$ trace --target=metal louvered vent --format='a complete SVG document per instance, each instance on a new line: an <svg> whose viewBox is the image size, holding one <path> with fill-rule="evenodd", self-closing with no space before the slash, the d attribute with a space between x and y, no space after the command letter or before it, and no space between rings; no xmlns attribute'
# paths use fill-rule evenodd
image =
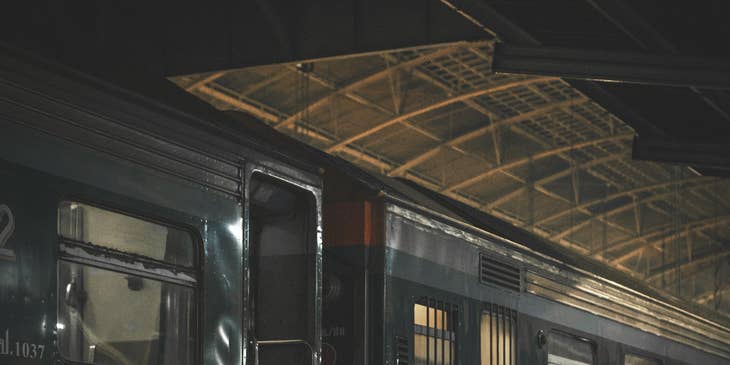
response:
<svg viewBox="0 0 730 365"><path fill-rule="evenodd" d="M518 292L522 290L522 272L520 268L511 264L499 261L484 254L480 254L480 269L479 278L481 283L490 284Z"/></svg>
<svg viewBox="0 0 730 365"><path fill-rule="evenodd" d="M396 336L395 339L395 355L396 365L409 365L409 352L408 339L404 337Z"/></svg>

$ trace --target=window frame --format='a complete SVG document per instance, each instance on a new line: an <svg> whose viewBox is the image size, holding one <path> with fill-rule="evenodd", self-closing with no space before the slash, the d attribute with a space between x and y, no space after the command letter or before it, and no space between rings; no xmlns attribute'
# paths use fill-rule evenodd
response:
<svg viewBox="0 0 730 365"><path fill-rule="evenodd" d="M322 211L323 200L321 182L317 183L306 178L305 174L300 175L298 171L288 168L284 165L272 164L262 161L247 161L244 166L243 181L243 204L244 210L242 220L244 232L243 237L243 261L244 275L242 292L245 308L252 308L255 293L254 287L256 279L252 270L252 257L250 228L251 218L252 200L249 195L252 181L257 175L264 179L268 179L306 193L311 200L313 230L311 240L308 239L310 254L315 257L313 282L314 293L312 338L296 343L306 347L311 353L313 361L317 353L322 353L322 286L323 274L322 263L323 254ZM243 312L243 324L242 328L244 348L252 352L260 345L256 337L255 318L256 314L251 310Z"/></svg>
<svg viewBox="0 0 730 365"><path fill-rule="evenodd" d="M410 352L414 363L416 362L415 345L415 335L421 335L427 337L427 352L429 352L428 346L429 338L436 340L451 341L450 353L453 355L450 364L454 365L458 364L459 353L458 348L458 342L459 338L458 333L460 325L460 319L459 315L461 311L458 304L454 304L452 301L442 300L429 296L421 296L419 297L412 297L410 304L410 319L409 321L411 333L410 340L413 344ZM427 317L428 318L429 309L433 309L436 311L442 311L442 321L445 316L447 323L447 327L451 328L450 330L440 329L440 330L435 327L424 326L415 323L415 305L420 305L426 307ZM443 334L448 332L448 337ZM448 304L448 310L445 308Z"/></svg>
<svg viewBox="0 0 730 365"><path fill-rule="evenodd" d="M575 339L577 341L589 344L591 348L591 365L598 365L598 343L593 339L587 337L581 336L572 332L557 328L551 328L547 333L547 340L548 342L545 348L545 364L548 364L550 352L549 351L549 346L551 334L555 333Z"/></svg>
<svg viewBox="0 0 730 365"><path fill-rule="evenodd" d="M655 361L660 365L664 365L665 361L657 355L649 353L645 351L638 350L632 349L628 349L622 346L621 364L626 364L626 355L631 355L643 358L649 360Z"/></svg>
<svg viewBox="0 0 730 365"><path fill-rule="evenodd" d="M480 327L478 341L479 354L480 364L482 355L481 350L482 339L481 326L481 321L484 315L489 315L490 319L494 314L498 317L502 317L502 324L511 319L510 331L511 339L511 356L513 364L519 364L518 338L519 332L518 318L519 314L517 310L504 306L492 303L483 302L478 314L479 325ZM490 337L491 335L491 319L490 320ZM497 359L498 364L500 358L498 354ZM491 336L490 338L490 348L491 346Z"/></svg>
<svg viewBox="0 0 730 365"><path fill-rule="evenodd" d="M134 275L146 279L181 286L192 290L192 304L194 308L192 312L191 331L194 335L194 343L191 364L202 363L203 350L202 352L203 341L201 334L204 313L203 288L204 241L198 229L190 224L179 223L169 218L162 218L158 211L164 208L133 200L125 204L105 203L75 195L62 195L57 200L55 211L55 219L56 249L58 253L56 257L56 292L60 287L60 262L66 262L122 274ZM68 202L83 204L99 209L185 232L190 236L192 245L192 265L187 267L95 244L91 242L83 242L62 236L58 224L59 215L63 204ZM58 349L58 356L61 363L92 365L91 363L69 359ZM152 209L153 214L140 214L140 204ZM57 318L61 317L59 301L58 297L55 304ZM182 216L193 218L190 214L178 213Z"/></svg>

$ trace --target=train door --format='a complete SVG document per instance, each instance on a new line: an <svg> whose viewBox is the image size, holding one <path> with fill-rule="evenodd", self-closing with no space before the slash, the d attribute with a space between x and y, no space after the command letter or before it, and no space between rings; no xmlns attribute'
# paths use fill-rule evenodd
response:
<svg viewBox="0 0 730 365"><path fill-rule="evenodd" d="M249 329L250 364L263 365L319 365L321 345L321 308L321 247L319 209L319 200L316 191L281 178L254 171L247 180L248 264L248 301Z"/></svg>

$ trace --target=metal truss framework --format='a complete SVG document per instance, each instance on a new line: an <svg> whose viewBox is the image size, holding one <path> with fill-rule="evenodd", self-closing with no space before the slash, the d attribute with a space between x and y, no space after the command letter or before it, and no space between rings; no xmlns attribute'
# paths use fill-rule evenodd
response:
<svg viewBox="0 0 730 365"><path fill-rule="evenodd" d="M624 82L658 85L692 87L711 89L730 89L730 71L727 60L710 60L702 58L686 57L665 54L627 53L558 48L514 46L500 44L496 47L493 68L499 72L531 74L570 78Z"/></svg>
<svg viewBox="0 0 730 365"><path fill-rule="evenodd" d="M247 112L284 132L309 141L324 150L390 176L406 178L452 198L488 212L562 245L568 246L634 275L655 281L657 272L641 268L640 261L648 265L662 255L662 242L669 237L677 239L691 235L725 251L707 232L730 223L730 209L722 192L730 192L730 183L697 176L688 171L652 163L637 165L630 160L632 130L615 117L561 80L553 77L532 77L493 74L489 66L493 45L486 42L432 49L379 55L381 68L372 67L353 80L340 80L316 71L305 72L291 65L282 65L280 71L263 80L231 89L218 82L225 74L208 74L177 81L183 87L221 108ZM274 102L269 105L255 99L256 93L287 75L304 77L329 91L303 108L288 112ZM358 108L383 116L376 120L358 120L356 131L342 138L327 128L321 119L306 119L331 106L336 97L344 97ZM442 97L430 104L408 109L394 83L400 73L407 73L442 93ZM481 116L483 123L456 136L444 135L428 125L450 118L456 106ZM429 147L409 150L407 154L395 155L366 140L391 138L405 130L428 142ZM467 159L476 165L465 178L445 180L429 167L445 158ZM521 156L505 152L506 135L532 145L532 149ZM372 97L373 87L391 91L392 105ZM584 232L592 230L595 225L602 227L598 240L586 241ZM702 265L689 260L675 270L701 270ZM496 192L489 189L494 181L508 181L508 188ZM682 220L677 220L678 196L682 199ZM474 145L488 137L488 148ZM546 204L553 206L541 214L537 209ZM668 224L650 223L659 217ZM527 212L520 212L520 204L528 206ZM534 174L536 167L551 167ZM665 274L673 269L666 266ZM698 302L709 302L701 297Z"/></svg>

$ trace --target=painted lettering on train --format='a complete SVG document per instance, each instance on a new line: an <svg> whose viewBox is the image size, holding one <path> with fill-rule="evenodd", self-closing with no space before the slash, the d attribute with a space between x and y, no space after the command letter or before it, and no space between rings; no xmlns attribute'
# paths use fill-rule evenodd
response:
<svg viewBox="0 0 730 365"><path fill-rule="evenodd" d="M9 329L6 329L0 337L0 356L6 356L30 359L42 359L44 354L45 346L43 345L21 341L14 341L11 336Z"/></svg>
<svg viewBox="0 0 730 365"><path fill-rule="evenodd" d="M14 252L4 247L5 246L14 232L15 226L15 221L14 216L12 212L8 206L4 204L0 204L0 257L14 258Z"/></svg>
<svg viewBox="0 0 730 365"><path fill-rule="evenodd" d="M343 326L332 326L334 327L323 328L322 331L323 337L344 337L346 334L345 327Z"/></svg>

